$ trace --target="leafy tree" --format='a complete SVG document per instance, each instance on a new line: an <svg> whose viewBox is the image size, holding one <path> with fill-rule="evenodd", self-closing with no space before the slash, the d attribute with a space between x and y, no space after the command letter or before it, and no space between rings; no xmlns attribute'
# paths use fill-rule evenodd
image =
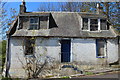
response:
<svg viewBox="0 0 120 80"><path fill-rule="evenodd" d="M0 61L1 64L0 64L2 71L3 69L3 67L5 62L6 50L6 40L4 40L0 42L0 59L1 63Z"/></svg>

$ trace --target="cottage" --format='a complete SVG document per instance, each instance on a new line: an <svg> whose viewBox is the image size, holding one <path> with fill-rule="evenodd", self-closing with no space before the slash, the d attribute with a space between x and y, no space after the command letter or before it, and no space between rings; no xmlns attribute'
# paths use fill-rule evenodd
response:
<svg viewBox="0 0 120 80"><path fill-rule="evenodd" d="M23 77L25 76L25 72L23 68L23 64L25 63L25 58L28 58L33 57L37 54L42 55L44 55L48 57L52 57L54 60L60 64L65 63L71 63L76 62L80 63L79 65L85 64L84 65L90 64L93 65L108 65L119 61L118 52L119 39L117 34L115 32L111 25L108 24L106 16L102 15L100 11L101 11L100 7L98 5L98 12L96 13L70 12L26 12L26 8L24 0L20 6L20 13L17 18L13 23L11 27L7 33L8 41L7 48L6 69L6 75L10 75L12 77Z"/></svg>

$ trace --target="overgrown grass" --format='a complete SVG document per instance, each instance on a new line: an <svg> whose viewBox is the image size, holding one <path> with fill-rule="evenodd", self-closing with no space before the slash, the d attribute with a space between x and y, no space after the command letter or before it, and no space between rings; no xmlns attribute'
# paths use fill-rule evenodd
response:
<svg viewBox="0 0 120 80"><path fill-rule="evenodd" d="M66 79L67 78L71 78L68 76L62 76L64 77L60 77Z"/></svg>
<svg viewBox="0 0 120 80"><path fill-rule="evenodd" d="M15 78L9 78L5 77L7 78L3 78L0 80L27 80L29 79L25 79Z"/></svg>
<svg viewBox="0 0 120 80"><path fill-rule="evenodd" d="M88 75L93 75L95 73L90 72L86 72L83 74Z"/></svg>
<svg viewBox="0 0 120 80"><path fill-rule="evenodd" d="M3 78L0 80L13 80L10 78Z"/></svg>

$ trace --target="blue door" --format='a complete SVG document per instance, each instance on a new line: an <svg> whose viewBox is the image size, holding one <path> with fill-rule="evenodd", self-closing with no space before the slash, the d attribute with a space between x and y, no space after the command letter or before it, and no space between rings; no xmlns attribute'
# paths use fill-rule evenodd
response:
<svg viewBox="0 0 120 80"><path fill-rule="evenodd" d="M70 62L70 58L71 54L70 56L71 46L71 40L62 40L61 43L61 62Z"/></svg>

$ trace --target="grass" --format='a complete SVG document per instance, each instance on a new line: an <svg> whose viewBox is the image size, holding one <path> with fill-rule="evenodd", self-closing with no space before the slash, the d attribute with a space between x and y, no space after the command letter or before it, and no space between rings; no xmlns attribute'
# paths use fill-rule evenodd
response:
<svg viewBox="0 0 120 80"><path fill-rule="evenodd" d="M10 78L3 78L0 80L13 80Z"/></svg>
<svg viewBox="0 0 120 80"><path fill-rule="evenodd" d="M85 75L93 75L95 73L89 72L85 72Z"/></svg>
<svg viewBox="0 0 120 80"><path fill-rule="evenodd" d="M68 76L62 76L64 77L60 77L66 79L67 78L71 78Z"/></svg>

